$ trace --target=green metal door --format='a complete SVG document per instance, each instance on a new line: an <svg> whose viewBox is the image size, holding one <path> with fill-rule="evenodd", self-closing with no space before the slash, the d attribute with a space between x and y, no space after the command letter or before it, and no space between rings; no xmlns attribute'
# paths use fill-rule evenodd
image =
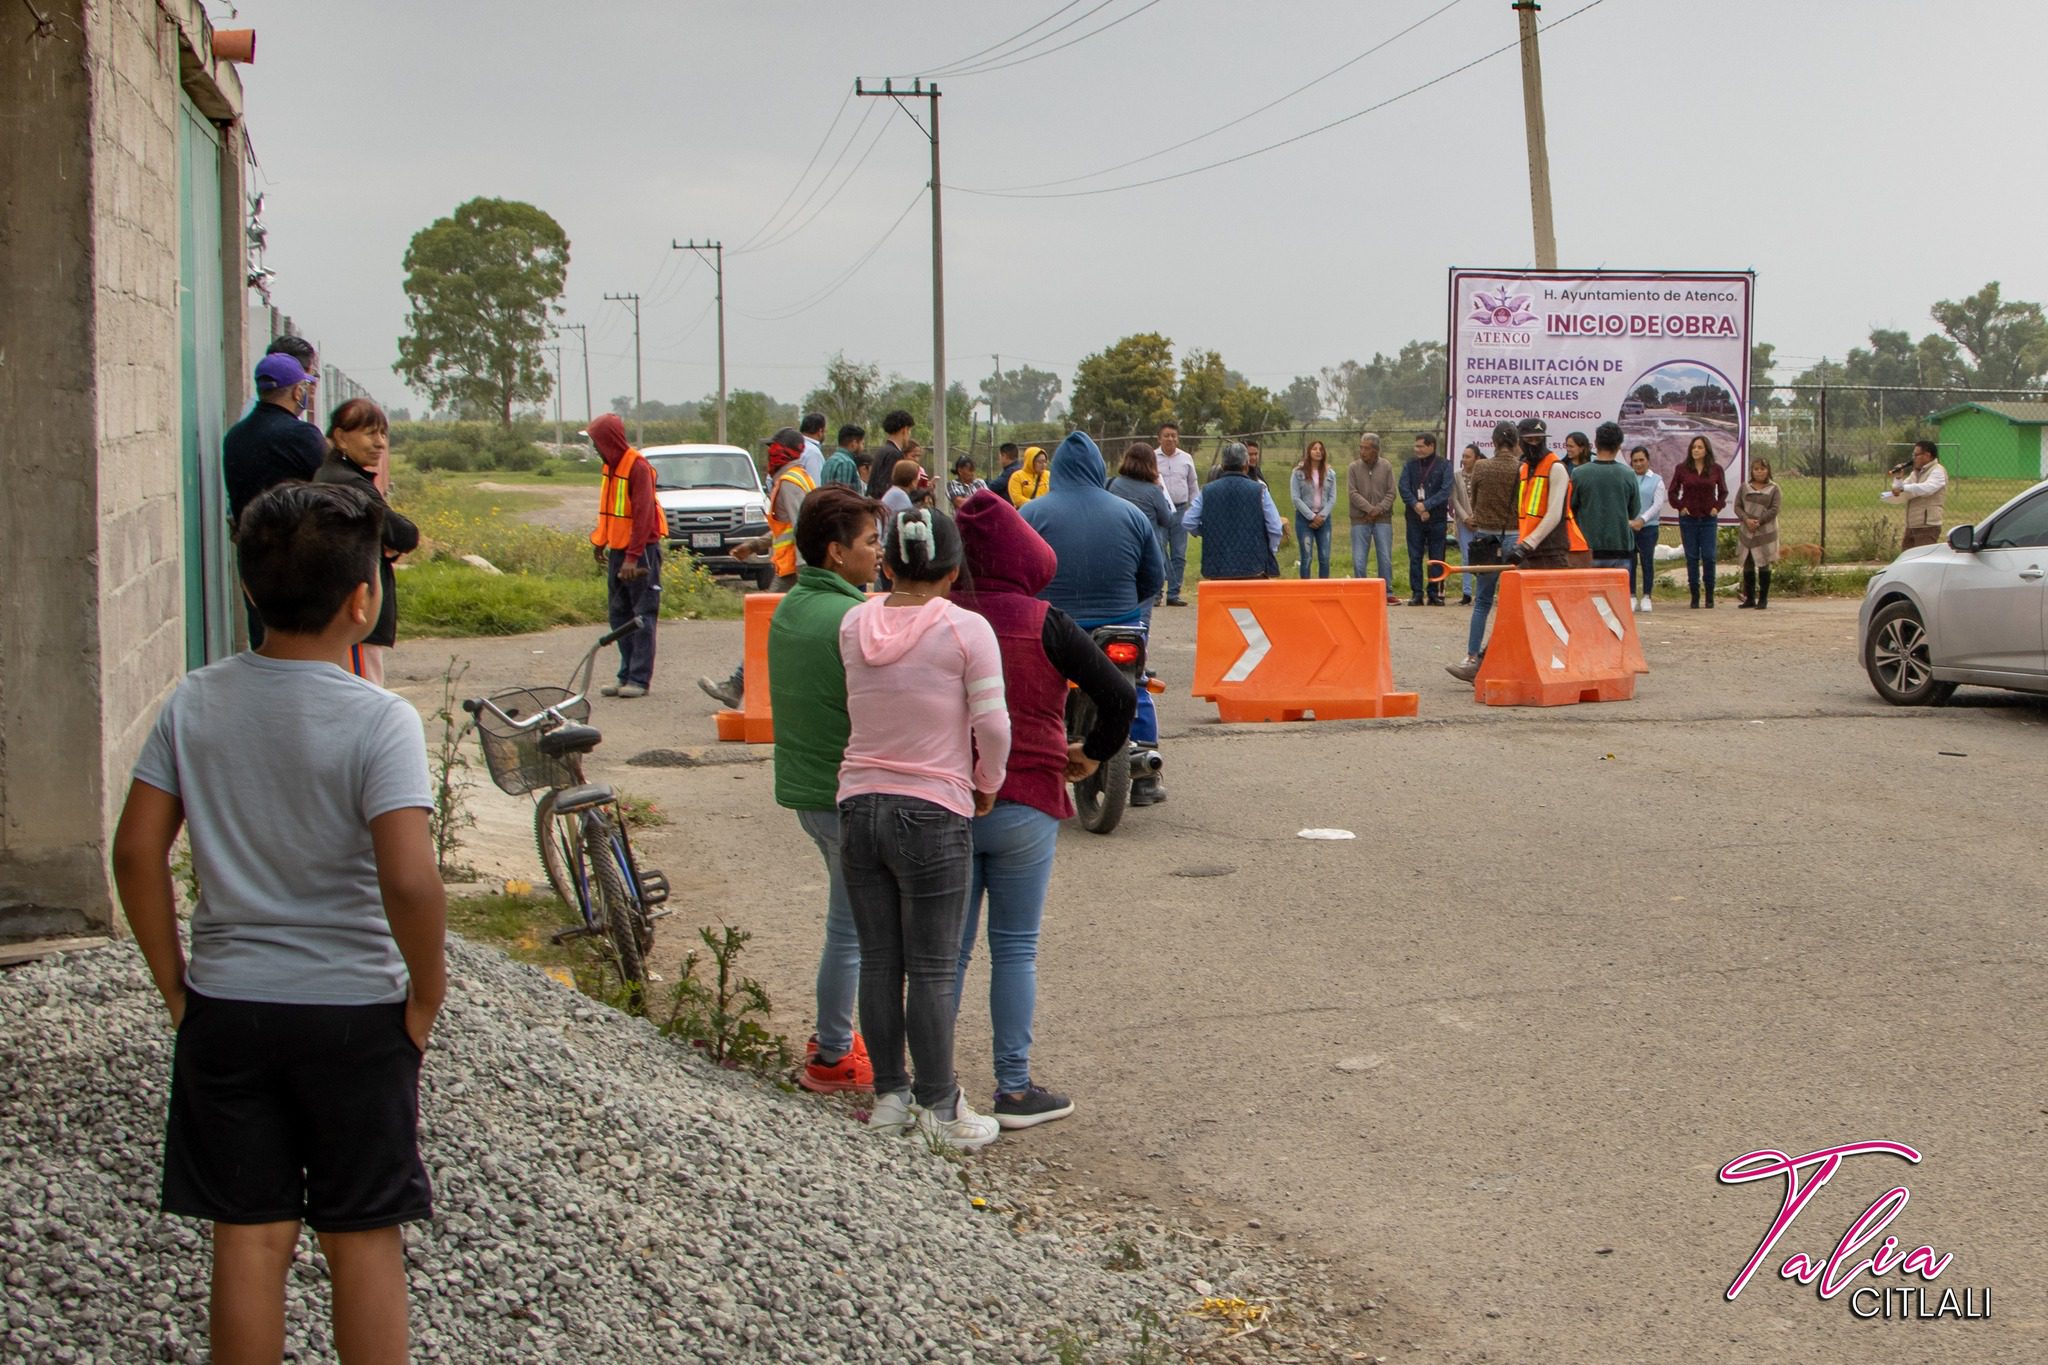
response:
<svg viewBox="0 0 2048 1365"><path fill-rule="evenodd" d="M218 131L189 101L181 98L180 145L179 325L180 329L183 546L187 667L195 668L232 651L234 577L227 534L224 485L221 472L221 441L227 415L220 162L221 140Z"/></svg>

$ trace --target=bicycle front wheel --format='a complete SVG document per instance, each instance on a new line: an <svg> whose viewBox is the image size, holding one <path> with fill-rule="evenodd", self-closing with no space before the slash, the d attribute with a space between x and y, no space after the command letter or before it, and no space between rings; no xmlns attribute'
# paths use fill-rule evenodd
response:
<svg viewBox="0 0 2048 1365"><path fill-rule="evenodd" d="M584 822L584 859L590 875L593 901L623 984L644 989L644 964L639 926L644 914L620 861L623 854L613 841L606 816L592 811Z"/></svg>
<svg viewBox="0 0 2048 1365"><path fill-rule="evenodd" d="M559 899L572 910L578 907L574 869L581 824L576 816L558 816L555 810L556 791L551 789L541 797L535 808L535 841L548 882Z"/></svg>

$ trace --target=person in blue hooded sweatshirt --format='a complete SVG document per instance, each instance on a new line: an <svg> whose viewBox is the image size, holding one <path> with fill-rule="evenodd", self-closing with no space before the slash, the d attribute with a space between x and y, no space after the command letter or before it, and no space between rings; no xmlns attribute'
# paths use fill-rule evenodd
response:
<svg viewBox="0 0 2048 1365"><path fill-rule="evenodd" d="M1140 626L1165 580L1165 561L1150 521L1136 506L1108 491L1106 462L1092 438L1077 430L1065 438L1052 457L1048 490L1022 507L1021 516L1053 548L1059 564L1050 583L1037 595L1067 614L1084 630L1106 625ZM1158 740L1157 719L1149 691L1140 687L1130 741L1153 748ZM1136 807L1165 800L1163 783L1155 776L1134 781L1130 801Z"/></svg>

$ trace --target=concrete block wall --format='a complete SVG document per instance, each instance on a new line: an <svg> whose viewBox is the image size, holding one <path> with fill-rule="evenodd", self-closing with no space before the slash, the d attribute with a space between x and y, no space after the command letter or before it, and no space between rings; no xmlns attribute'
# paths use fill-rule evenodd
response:
<svg viewBox="0 0 2048 1365"><path fill-rule="evenodd" d="M220 123L239 119L241 91L233 70L212 62L208 24L197 0L39 0L57 36L27 37L28 24L0 36L0 365L0 579L8 588L0 597L0 941L103 930L115 924L106 848L133 761L158 706L185 669L179 253L179 139L183 97ZM241 140L230 127L222 160L224 370L244 376Z"/></svg>
<svg viewBox="0 0 2048 1365"><path fill-rule="evenodd" d="M181 33L173 17L153 0L101 0L89 10L94 116L92 131L95 283L98 483L99 571L97 584L99 652L96 680L100 711L103 823L117 816L130 769L155 711L185 666L179 298Z"/></svg>

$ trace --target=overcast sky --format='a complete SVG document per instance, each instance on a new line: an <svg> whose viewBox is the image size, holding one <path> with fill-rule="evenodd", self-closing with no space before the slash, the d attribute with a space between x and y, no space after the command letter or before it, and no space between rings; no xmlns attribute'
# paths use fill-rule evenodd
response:
<svg viewBox="0 0 2048 1365"><path fill-rule="evenodd" d="M406 311L400 263L411 234L473 195L526 199L559 219L573 244L564 320L589 323L596 406L633 389L631 320L604 292L642 292L646 397L677 402L716 390L711 274L669 240L718 236L727 244L729 383L797 400L835 350L922 379L931 368L929 205L921 202L881 241L929 177L929 144L887 100L848 100L854 78L939 71L1061 9L1062 0L1013 3L581 0L363 0L338 6L239 0L239 22L259 30L259 62L244 71L278 301L342 368L389 402L419 405L390 371ZM967 194L1079 177L1209 132L1428 19L1332 78L1211 138L1057 190L1127 185L1241 154L1387 100L1514 40L1507 0L1082 0L997 57L1073 45L1008 69L942 77L948 374L974 390L997 354L1071 376L1079 358L1133 331L1158 330L1277 388L1293 375L1445 333L1447 268L1532 263L1520 71L1512 50L1333 129L1220 168L1129 191L1056 199ZM1559 261L1565 267L1755 269L1757 335L1797 367L1860 343L1873 325L1929 331L1928 305L2001 279L2009 297L2048 299L2048 253L2043 253L2039 54L2048 46L2048 6L2005 0L1599 0L1542 39ZM1586 0L1547 0L1546 23L1572 15ZM1023 45L1100 5L1098 12L1034 47ZM572 375L565 414L581 417L581 382Z"/></svg>

